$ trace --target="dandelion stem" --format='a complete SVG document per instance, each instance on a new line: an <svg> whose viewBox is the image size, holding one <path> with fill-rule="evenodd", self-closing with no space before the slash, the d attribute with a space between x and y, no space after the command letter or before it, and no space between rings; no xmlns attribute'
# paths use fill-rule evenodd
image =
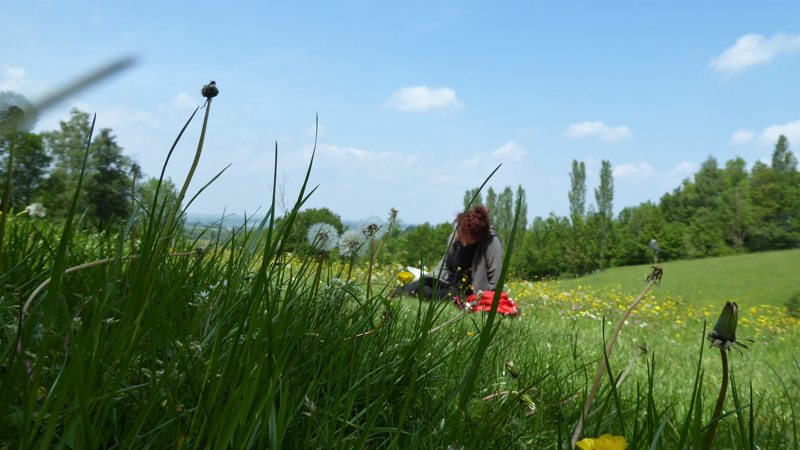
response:
<svg viewBox="0 0 800 450"><path fill-rule="evenodd" d="M581 434L585 417L587 416L593 401L599 389L606 367L605 358L600 360L593 384L584 406L583 412L579 420L571 440L572 448L575 448L577 442ZM650 279L644 289L636 299L631 304L618 322L606 346L606 356L610 358L617 339L625 322L647 293L655 283L656 279Z"/></svg>
<svg viewBox="0 0 800 450"><path fill-rule="evenodd" d="M708 430L703 448L705 450L709 450L712 446L717 425L722 415L722 411L727 391L728 383L729 379L728 368L727 351L721 347L720 349L722 365L722 379L720 391L712 418Z"/></svg>

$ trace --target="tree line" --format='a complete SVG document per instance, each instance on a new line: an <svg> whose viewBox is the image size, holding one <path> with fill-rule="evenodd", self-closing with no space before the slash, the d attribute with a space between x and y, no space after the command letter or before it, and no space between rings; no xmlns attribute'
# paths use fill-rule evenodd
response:
<svg viewBox="0 0 800 450"><path fill-rule="evenodd" d="M92 124L90 114L73 108L68 119L60 121L58 130L36 133L17 131L0 135L0 180L10 180L9 205L2 205L3 210L20 212L33 204L42 205L48 217L59 219L66 215L77 185L82 170L84 170L84 183L78 198L77 211L83 218L86 225L99 229L108 229L126 220L138 203L148 206L154 197L158 178L144 177L138 164L124 153L111 129L105 128L95 131L89 142ZM165 179L160 190L173 198L177 197L174 183ZM13 144L13 162L9 176L8 156ZM84 169L84 157L87 144L89 145L89 153Z"/></svg>
<svg viewBox="0 0 800 450"><path fill-rule="evenodd" d="M748 170L746 162L738 157L721 164L712 156L708 157L693 176L685 179L671 192L666 193L656 202L649 201L614 212L614 183L611 162L602 160L597 187L593 191L593 203L588 197L585 162L573 160L570 173L569 213L564 217L552 213L545 217L535 217L529 225L526 220L527 202L524 188L507 186L499 192L490 187L483 193L474 188L464 192L464 209L473 204L485 204L490 211L492 224L506 243L513 223L514 207L518 202L522 207L511 268L515 276L531 279L581 275L611 267L653 262L654 251L648 244L656 239L660 259L688 259L800 247L800 176L797 169L797 159L789 147L788 139L782 134L776 142L770 163L758 161ZM424 224L398 233L394 255L385 256L387 260L410 264L421 261L432 264L441 253L450 229L450 223L437 225Z"/></svg>
<svg viewBox="0 0 800 450"><path fill-rule="evenodd" d="M738 156L722 165L710 155L691 178L684 179L680 186L662 196L658 202L646 202L622 209L616 216L613 212L613 177L609 161L602 162L598 187L594 191L594 204L587 207L587 196L585 166L583 162L573 161L570 175L569 216L551 214L546 217L536 217L526 230L515 251L513 269L519 277L536 278L580 275L610 267L653 262L654 250L648 245L654 238L661 250L659 258L676 259L699 258L748 252L800 248L800 177L797 170L797 159L790 150L787 138L781 135L776 142L770 164L758 160L748 171L746 162ZM493 213L502 228L507 211ZM498 202L494 208L507 209L507 204Z"/></svg>
<svg viewBox="0 0 800 450"><path fill-rule="evenodd" d="M535 218L527 224L527 200L524 188L507 186L498 192L491 187L482 193L476 188L465 191L463 208L482 203L490 210L492 224L506 244L513 224L515 204L521 204L520 220L511 267L514 276L529 279L577 276L616 266L651 263L655 257L649 241L655 240L660 250L659 259L685 259L800 247L800 177L797 170L797 161L785 136L779 136L770 164L758 161L748 170L744 159L736 157L722 165L710 155L693 176L683 180L680 186L662 196L658 202L649 201L614 212L614 182L611 164L607 159L601 162L598 184L593 191L593 203L588 197L585 162L573 161L570 173L569 211L567 216L551 215ZM390 235L377 258L380 262L432 267L439 261L452 229L451 223L404 226L398 222L391 230ZM340 233L345 229L339 216L326 208L301 211L288 244L291 250L302 254L314 252L307 240L306 231L315 222L331 223Z"/></svg>
<svg viewBox="0 0 800 450"><path fill-rule="evenodd" d="M520 220L511 269L518 277L537 278L581 275L610 267L652 262L653 250L647 244L654 238L663 251L661 258L681 259L800 247L800 178L795 157L785 136L779 136L769 164L758 160L748 171L746 162L738 157L721 164L710 155L696 173L671 192L666 193L657 201L624 208L615 215L613 209L614 190L611 163L605 159L601 164L599 182L593 192L594 202L587 201L585 162L573 161L570 173L569 211L567 216L552 214L527 222L527 200L524 188L507 186L497 192L490 186L484 193L475 188L465 191L464 207L482 203L490 210L492 223L503 241L507 242L513 223L515 204L521 204ZM143 176L137 163L126 155L110 129L102 128L88 142L91 126L90 114L73 109L68 120L61 121L57 130L38 133L18 132L0 137L0 180L11 186L8 198L2 197L2 210L20 212L31 204L40 203L51 219L65 216L84 164L84 152L89 142L90 148L77 210L89 226L106 229L126 220L138 204L150 205L159 179ZM378 258L379 262L397 262L409 265L434 265L440 257L452 228L450 223L403 226L399 219L390 230ZM345 229L339 216L326 208L301 211L287 245L300 254L313 252L306 235L309 227L318 222L332 223L340 234ZM13 170L8 178L8 154L13 142L14 150ZM176 189L168 179L161 188L176 198Z"/></svg>

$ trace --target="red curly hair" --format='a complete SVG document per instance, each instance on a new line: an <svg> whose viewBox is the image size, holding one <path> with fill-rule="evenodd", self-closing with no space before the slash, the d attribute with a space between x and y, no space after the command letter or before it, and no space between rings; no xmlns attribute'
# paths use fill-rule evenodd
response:
<svg viewBox="0 0 800 450"><path fill-rule="evenodd" d="M489 211L484 205L478 205L465 212L457 215L456 220L458 227L458 232L461 237L471 242L478 242L483 240L489 233L490 225Z"/></svg>

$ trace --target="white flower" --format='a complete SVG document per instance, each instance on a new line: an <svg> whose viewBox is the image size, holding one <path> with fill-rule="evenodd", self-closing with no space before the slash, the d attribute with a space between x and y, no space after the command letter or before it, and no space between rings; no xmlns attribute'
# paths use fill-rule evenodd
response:
<svg viewBox="0 0 800 450"><path fill-rule="evenodd" d="M22 95L9 91L0 91L0 129L4 129L8 128L28 132L32 130L37 119L36 109L33 104Z"/></svg>
<svg viewBox="0 0 800 450"><path fill-rule="evenodd" d="M307 236L308 244L320 251L329 252L337 246L339 240L339 236L338 232L334 226L330 224L321 222L310 225Z"/></svg>
<svg viewBox="0 0 800 450"><path fill-rule="evenodd" d="M365 243L365 238L361 231L353 229L349 229L343 233L339 241L339 251L342 256L346 258L357 256L360 253L366 248Z"/></svg>
<svg viewBox="0 0 800 450"><path fill-rule="evenodd" d="M32 203L25 208L25 212L31 217L45 217L46 215L45 209L41 203Z"/></svg>

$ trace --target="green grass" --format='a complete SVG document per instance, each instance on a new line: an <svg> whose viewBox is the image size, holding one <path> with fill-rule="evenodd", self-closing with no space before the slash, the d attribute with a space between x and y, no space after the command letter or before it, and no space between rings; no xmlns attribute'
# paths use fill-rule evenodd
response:
<svg viewBox="0 0 800 450"><path fill-rule="evenodd" d="M681 299L696 305L718 305L728 300L747 305L765 305L782 306L793 295L800 291L800 249L758 253L693 260L670 261L662 264L664 275L660 286L654 291L656 296ZM632 293L638 289L633 280L643 280L651 270L649 265L632 266L612 268L599 273L575 279L560 280L560 285L566 289L573 289L580 285L600 290L620 288L627 293Z"/></svg>
<svg viewBox="0 0 800 450"><path fill-rule="evenodd" d="M567 449L611 326L642 286L647 267L615 269L594 277L560 283L510 282L507 290L522 304L522 316L514 319L462 313L448 303L389 298L397 269L360 262L351 279L343 280L344 266L324 258L292 256L282 247L306 198L305 183L293 207L277 226L273 206L261 224L246 223L226 238L199 243L170 225L179 213L170 202L153 203L148 211L137 210L124 227L107 234L88 233L76 219L71 228L26 217L9 219L0 265L0 448L516 448ZM586 419L583 435L622 434L634 449L700 448L720 383L720 354L705 350L704 320L712 325L722 303L706 294L720 290L726 299L752 286L734 287L748 269L748 282L785 279L790 286L798 252L752 255L766 259L751 264L742 258L667 263L662 284L632 315L608 361L607 376ZM732 353L735 381L714 444L724 448L798 448L796 405L800 399L799 320L783 317L775 307L748 307L741 310L739 336L757 338L745 353ZM53 275L61 279L35 299L21 322L21 306L39 284ZM111 261L67 274L53 271L107 258ZM516 365L515 377L505 367L510 360ZM669 290L679 280L680 290Z"/></svg>

